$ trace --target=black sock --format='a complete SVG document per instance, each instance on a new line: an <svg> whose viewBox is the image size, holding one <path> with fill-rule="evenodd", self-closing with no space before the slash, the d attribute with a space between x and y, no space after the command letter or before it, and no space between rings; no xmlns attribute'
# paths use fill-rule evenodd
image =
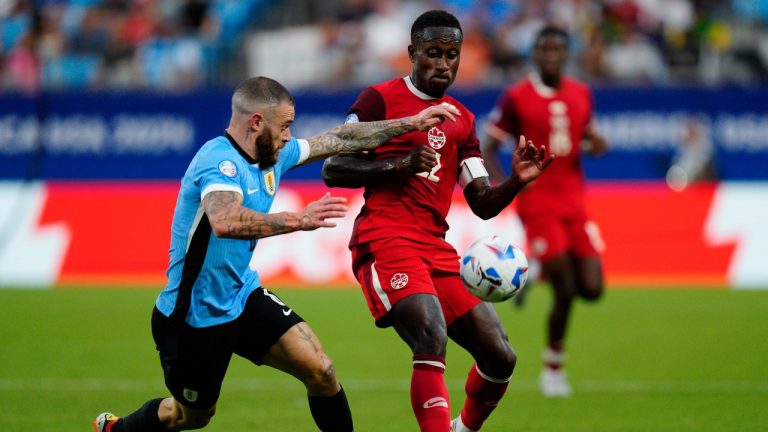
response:
<svg viewBox="0 0 768 432"><path fill-rule="evenodd" d="M308 396L310 410L316 424L322 432L350 432L354 431L351 413L345 393L342 387L338 393L330 397Z"/></svg>
<svg viewBox="0 0 768 432"><path fill-rule="evenodd" d="M112 428L112 432L164 432L168 431L160 421L158 414L158 409L163 398L159 398L148 401L140 408L134 412L122 418L121 421Z"/></svg>

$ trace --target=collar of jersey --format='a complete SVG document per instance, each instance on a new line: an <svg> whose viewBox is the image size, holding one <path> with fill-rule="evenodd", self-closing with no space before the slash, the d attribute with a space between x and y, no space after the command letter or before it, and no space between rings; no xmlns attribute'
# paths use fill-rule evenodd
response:
<svg viewBox="0 0 768 432"><path fill-rule="evenodd" d="M530 80L536 93L545 98L552 98L556 96L557 90L544 84L539 74L537 73L531 73L529 76L529 80Z"/></svg>
<svg viewBox="0 0 768 432"><path fill-rule="evenodd" d="M258 161L249 155L239 146L235 140L229 133L225 131L224 135L230 143L236 150L249 164L254 165L258 163Z"/></svg>
<svg viewBox="0 0 768 432"><path fill-rule="evenodd" d="M410 76L405 76L403 79L407 87L413 94L422 99L427 100L433 100L438 99L418 90L411 80Z"/></svg>

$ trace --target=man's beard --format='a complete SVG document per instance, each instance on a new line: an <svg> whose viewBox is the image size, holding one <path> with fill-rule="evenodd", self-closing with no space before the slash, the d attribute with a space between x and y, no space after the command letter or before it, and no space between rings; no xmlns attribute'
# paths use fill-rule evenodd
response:
<svg viewBox="0 0 768 432"><path fill-rule="evenodd" d="M262 134L257 137L255 142L258 155L257 162L260 168L268 168L276 165L278 153L274 149L272 135L269 129L265 129Z"/></svg>

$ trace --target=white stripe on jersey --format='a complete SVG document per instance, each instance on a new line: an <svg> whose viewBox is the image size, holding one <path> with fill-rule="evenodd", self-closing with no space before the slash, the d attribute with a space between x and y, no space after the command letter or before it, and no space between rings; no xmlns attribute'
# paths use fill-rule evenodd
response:
<svg viewBox="0 0 768 432"><path fill-rule="evenodd" d="M204 210L201 204L198 208L192 224L191 225L190 229L187 234L187 239L186 243L185 254L187 253L191 243L194 234L201 220L204 213Z"/></svg>
<svg viewBox="0 0 768 432"><path fill-rule="evenodd" d="M371 275L373 287L379 298L382 303L387 311L390 311L392 306L388 299L387 295L384 291L380 283L379 279L378 274L375 268L375 263L371 263Z"/></svg>
<svg viewBox="0 0 768 432"><path fill-rule="evenodd" d="M306 161L309 156L310 150L309 142L305 139L297 139L299 146L300 152L298 160L296 165L300 165Z"/></svg>
<svg viewBox="0 0 768 432"><path fill-rule="evenodd" d="M211 192L218 191L230 191L238 193L241 195L244 195L242 190L238 187L233 185L223 184L211 184L202 191L200 199L202 201L207 194Z"/></svg>

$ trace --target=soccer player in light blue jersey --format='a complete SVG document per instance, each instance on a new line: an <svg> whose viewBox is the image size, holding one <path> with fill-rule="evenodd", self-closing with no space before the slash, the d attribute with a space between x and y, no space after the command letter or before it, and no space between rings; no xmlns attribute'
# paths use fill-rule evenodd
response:
<svg viewBox="0 0 768 432"><path fill-rule="evenodd" d="M232 97L232 116L225 134L206 142L192 160L182 180L173 220L167 285L157 299L152 317L152 331L164 372L166 385L172 396L150 400L136 411L122 418L103 412L94 422L95 432L147 432L197 429L206 426L214 414L224 376L233 353L259 365L267 365L291 374L306 385L311 413L320 431L349 432L353 430L352 418L344 391L337 380L333 363L306 322L275 295L262 287L257 272L248 266L258 239L301 230L306 231L336 226L332 219L346 215L345 199L327 194L298 212L268 213L283 174L292 167L343 152L358 152L372 149L397 135L416 130L425 131L446 119L454 120L459 110L447 104L428 108L413 116L400 119L344 125L305 140L292 138L290 128L295 116L294 99L283 86L268 77L246 79L236 89Z"/></svg>

